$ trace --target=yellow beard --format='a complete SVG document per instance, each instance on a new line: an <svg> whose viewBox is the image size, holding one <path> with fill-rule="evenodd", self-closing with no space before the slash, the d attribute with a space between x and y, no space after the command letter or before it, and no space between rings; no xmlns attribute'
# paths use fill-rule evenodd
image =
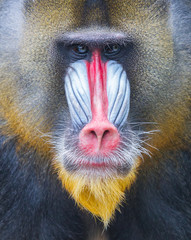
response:
<svg viewBox="0 0 191 240"><path fill-rule="evenodd" d="M57 163L56 168L58 172L59 178L61 179L63 187L67 190L74 199L79 206L89 211L94 215L101 219L106 228L113 216L116 209L120 210L119 207L124 200L124 193L126 189L129 189L132 183L135 179L135 170L131 170L131 171L128 175L124 177L105 178L94 178L96 177L91 178L87 176L82 176L76 173L72 174L68 173L63 167L62 165Z"/></svg>

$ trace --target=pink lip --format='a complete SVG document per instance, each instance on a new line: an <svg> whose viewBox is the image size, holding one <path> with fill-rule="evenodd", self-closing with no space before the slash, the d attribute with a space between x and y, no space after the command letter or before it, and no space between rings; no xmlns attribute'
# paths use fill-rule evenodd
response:
<svg viewBox="0 0 191 240"><path fill-rule="evenodd" d="M80 166L90 168L104 168L109 167L109 164L104 162L99 162L101 163L95 162L90 162L92 163L88 162L82 162L82 160L79 164Z"/></svg>

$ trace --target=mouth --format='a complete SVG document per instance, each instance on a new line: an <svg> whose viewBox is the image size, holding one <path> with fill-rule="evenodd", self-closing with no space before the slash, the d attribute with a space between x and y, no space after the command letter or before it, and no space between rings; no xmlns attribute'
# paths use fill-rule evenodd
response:
<svg viewBox="0 0 191 240"><path fill-rule="evenodd" d="M107 177L111 177L117 175L123 176L128 174L133 166L133 164L125 161L124 159L120 161L118 157L117 162L114 157L109 156L105 157L88 157L87 159L87 156L83 158L77 158L74 160L62 161L64 167L68 172L77 174L82 175L98 177L103 177L103 178Z"/></svg>
<svg viewBox="0 0 191 240"><path fill-rule="evenodd" d="M84 150L80 148L79 143L78 135L72 135L69 131L68 135L64 135L59 137L60 141L57 141L56 148L56 162L61 164L61 165L68 173L73 174L89 176L100 177L104 178L117 176L122 177L127 176L131 171L137 163L138 160L141 156L143 149L137 136L130 131L128 135L128 143L126 138L121 137L121 139L116 149L112 149L110 152L104 153L100 151L95 153L90 152Z"/></svg>
<svg viewBox="0 0 191 240"><path fill-rule="evenodd" d="M88 169L92 169L90 168L94 169L94 168L96 169L101 168L99 169L108 168L112 166L108 164L110 163L100 162L92 162L94 161L90 162L85 162L87 161L83 162L85 161L79 161L78 166L79 164L79 167L87 168Z"/></svg>

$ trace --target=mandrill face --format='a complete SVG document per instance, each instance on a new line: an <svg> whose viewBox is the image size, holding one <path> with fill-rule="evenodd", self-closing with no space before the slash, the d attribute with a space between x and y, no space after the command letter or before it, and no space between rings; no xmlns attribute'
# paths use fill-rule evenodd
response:
<svg viewBox="0 0 191 240"><path fill-rule="evenodd" d="M65 1L59 0L54 2L34 1L26 4L26 17L21 45L19 62L22 66L20 72L22 79L26 84L22 86L22 90L16 93L19 107L24 110L25 116L19 116L19 128L26 129L26 135L31 137L31 144L40 151L44 149L51 154L51 162L54 166L63 185L79 205L100 218L107 225L116 210L123 201L125 192L135 180L139 166L153 163L150 157L160 149L165 148L170 143L170 139L178 127L169 125L172 121L179 127L182 122L169 102L175 102L174 106L179 106L181 94L171 75L173 64L173 47L171 33L168 24L168 4L164 3L161 11L155 12L156 8L154 1L104 1L104 9L97 0L88 5L81 1ZM48 141L43 141L43 135L48 136ZM176 94L170 94L171 90ZM23 139L27 139L24 134Z"/></svg>
<svg viewBox="0 0 191 240"><path fill-rule="evenodd" d="M113 44L104 49L94 49L91 51L86 45L73 45L70 50L78 59L68 67L64 80L66 97L70 114L71 124L60 137L61 142L58 142L59 145L58 150L59 158L63 164L66 170L91 177L105 178L109 177L113 178L114 174L123 176L128 174L134 166L137 159L142 153L147 151L141 145L139 135L132 131L127 121L130 103L130 84L126 73L121 64L113 60L125 50L119 45ZM125 124L125 131L122 130ZM109 57L113 58L111 61Z"/></svg>
<svg viewBox="0 0 191 240"><path fill-rule="evenodd" d="M190 109L191 53L191 0L0 0L0 240L14 239L19 240L163 240L191 240L191 147Z"/></svg>
<svg viewBox="0 0 191 240"><path fill-rule="evenodd" d="M133 49L132 43L126 43L126 35L119 32L110 33L105 31L101 33L98 30L95 35L92 30L92 36L86 33L66 33L66 39L58 43L60 53L68 57L70 64L63 75L63 80L67 105L67 112L61 121L60 126L56 132L55 143L56 152L55 165L63 185L69 192L79 205L85 208L95 215L101 218L106 226L115 210L123 200L125 189L129 188L131 184L135 179L136 170L140 163L140 159L145 155L149 155L149 150L145 147L147 138L146 137L153 132L149 131L138 130L128 117L131 110L130 104L131 94L131 86L128 74L123 63L126 60L128 51ZM77 43L80 37L81 44ZM104 39L109 39L106 44Z"/></svg>

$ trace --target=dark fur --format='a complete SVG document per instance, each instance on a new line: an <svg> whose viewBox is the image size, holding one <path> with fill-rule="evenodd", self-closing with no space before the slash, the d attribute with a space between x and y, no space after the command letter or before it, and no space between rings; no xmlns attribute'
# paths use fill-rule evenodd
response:
<svg viewBox="0 0 191 240"><path fill-rule="evenodd" d="M74 203L62 188L60 183L48 165L41 169L33 163L34 161L40 157L36 152L29 150L26 154L24 150L25 146L16 155L15 150L15 143L16 139L7 140L3 137L1 137L0 142L0 187L1 191L0 196L0 239L3 240L21 239L32 240L48 239L53 240L85 239L85 227L81 219L80 214ZM25 162L26 156L29 161ZM18 156L19 154L20 161L18 161Z"/></svg>
<svg viewBox="0 0 191 240"><path fill-rule="evenodd" d="M127 204L125 208L123 208L122 216L118 213L113 227L109 230L113 239L117 240L120 239L127 240L125 239L135 240L154 240L152 239L161 240L163 239L168 240L189 240L191 237L191 201L190 197L191 187L191 170L190 151L181 151L183 152L171 153L167 156L163 156L163 160L157 167L145 172L140 172L136 183L127 196ZM177 162L173 162L176 158Z"/></svg>

